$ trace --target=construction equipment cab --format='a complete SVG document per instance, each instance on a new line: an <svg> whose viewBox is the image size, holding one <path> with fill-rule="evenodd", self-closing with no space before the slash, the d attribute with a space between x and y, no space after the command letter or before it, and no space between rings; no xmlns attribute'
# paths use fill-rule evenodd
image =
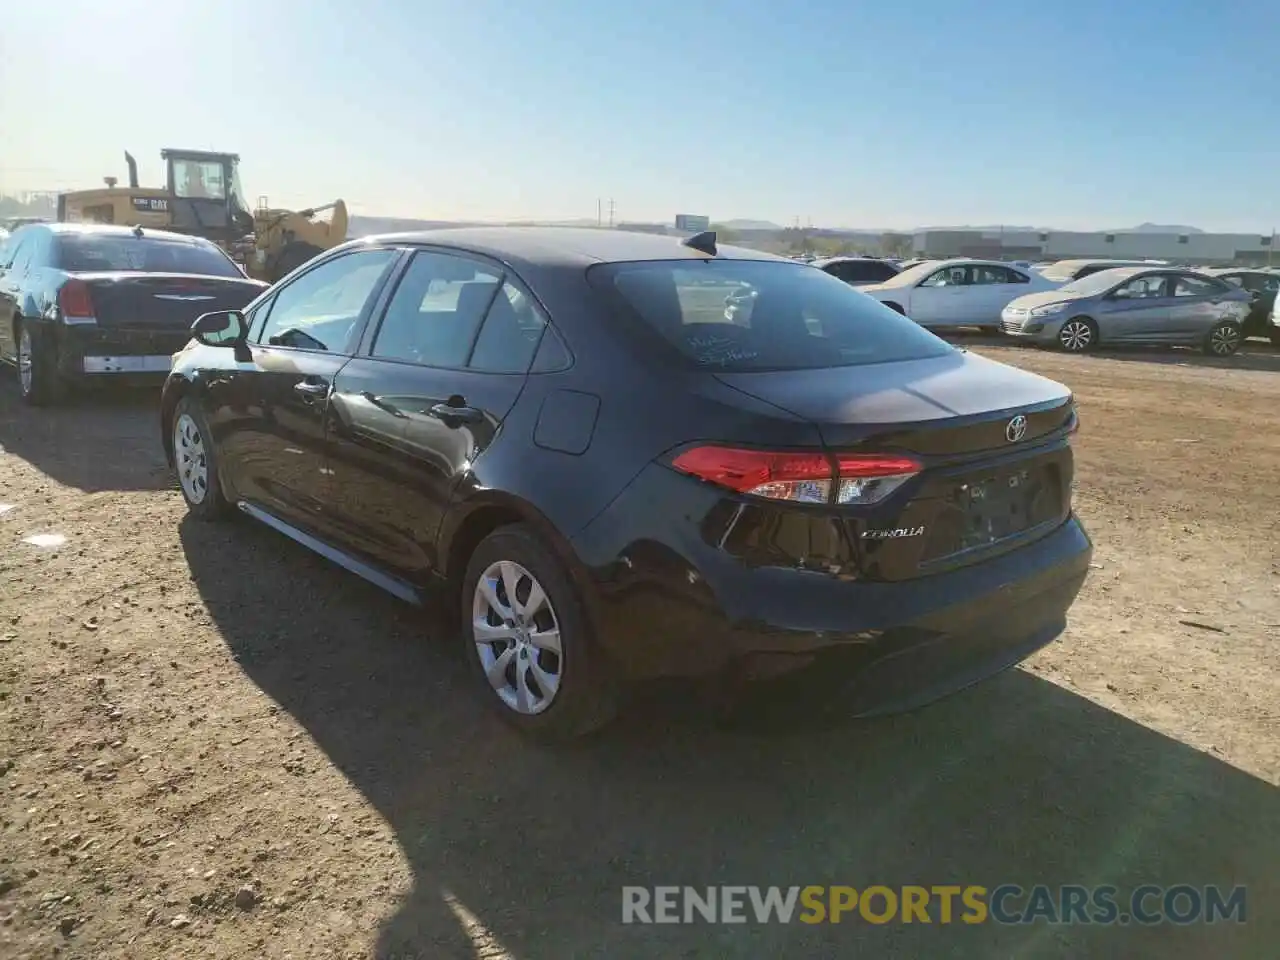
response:
<svg viewBox="0 0 1280 960"><path fill-rule="evenodd" d="M239 156L234 154L170 149L163 149L162 156L166 163L170 229L203 236L225 246L254 231L254 219L245 198L238 173ZM129 156L130 188L137 187L136 166Z"/></svg>

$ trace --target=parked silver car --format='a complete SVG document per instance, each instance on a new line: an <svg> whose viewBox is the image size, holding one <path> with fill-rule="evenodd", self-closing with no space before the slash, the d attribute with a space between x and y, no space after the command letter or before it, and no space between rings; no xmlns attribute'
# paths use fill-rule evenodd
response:
<svg viewBox="0 0 1280 960"><path fill-rule="evenodd" d="M1242 327L1250 308L1251 294L1215 278L1178 268L1127 267L1100 271L1049 292L1029 294L1011 301L1000 315L1003 333L1044 344L1055 344L1068 352L1083 352L1101 344L1176 344L1201 346L1208 353L1222 357L1235 353L1243 339Z"/></svg>

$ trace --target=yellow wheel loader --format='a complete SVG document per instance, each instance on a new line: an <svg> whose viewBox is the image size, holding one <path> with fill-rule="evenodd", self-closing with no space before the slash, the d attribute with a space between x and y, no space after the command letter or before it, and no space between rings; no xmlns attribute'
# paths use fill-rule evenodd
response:
<svg viewBox="0 0 1280 960"><path fill-rule="evenodd" d="M237 154L175 149L161 150L168 174L165 188L139 187L136 161L127 151L128 187L118 187L116 177L104 177L105 187L59 194L57 205L58 221L110 223L154 228L202 236L222 246L253 278L274 282L320 253L345 241L348 222L346 204L340 199L322 206L299 211L270 208L262 196L251 212L239 178ZM317 215L328 212L328 219L317 219Z"/></svg>

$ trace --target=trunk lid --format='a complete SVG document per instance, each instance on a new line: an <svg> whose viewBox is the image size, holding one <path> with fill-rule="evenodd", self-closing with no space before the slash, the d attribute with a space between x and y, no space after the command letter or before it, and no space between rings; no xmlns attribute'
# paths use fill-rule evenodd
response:
<svg viewBox="0 0 1280 960"><path fill-rule="evenodd" d="M864 577L897 581L965 565L1030 542L1052 531L1069 516L1072 460L1067 438L1077 422L1070 390L1055 382L960 350L943 356L903 362L788 372L719 373L714 376L726 385L814 423L829 453L910 454L922 463L922 472L878 504L834 507Z"/></svg>
<svg viewBox="0 0 1280 960"><path fill-rule="evenodd" d="M197 317L210 311L243 308L265 288L265 284L246 278L180 274L113 272L109 273L75 273L70 276L87 283L98 325L105 328L172 333L186 332Z"/></svg>

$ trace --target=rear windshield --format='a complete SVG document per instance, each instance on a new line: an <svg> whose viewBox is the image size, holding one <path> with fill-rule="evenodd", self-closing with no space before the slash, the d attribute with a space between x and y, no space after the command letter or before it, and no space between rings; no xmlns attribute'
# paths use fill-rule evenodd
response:
<svg viewBox="0 0 1280 960"><path fill-rule="evenodd" d="M241 272L229 258L215 247L176 241L111 234L66 234L57 236L55 264L60 269L72 272L125 271L192 274L225 277L242 277Z"/></svg>
<svg viewBox="0 0 1280 960"><path fill-rule="evenodd" d="M694 366L719 372L812 369L927 358L950 353L953 348L912 321L821 270L790 262L727 260L616 263L591 269L591 282L618 295L647 328Z"/></svg>

